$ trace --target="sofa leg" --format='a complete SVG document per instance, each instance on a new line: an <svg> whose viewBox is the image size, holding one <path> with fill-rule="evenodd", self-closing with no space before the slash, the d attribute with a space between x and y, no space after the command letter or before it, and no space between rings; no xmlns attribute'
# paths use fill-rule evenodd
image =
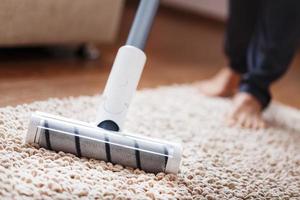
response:
<svg viewBox="0 0 300 200"><path fill-rule="evenodd" d="M78 56L79 57L83 59L92 60L98 59L100 55L100 53L98 49L95 45L89 44L83 44L79 46L76 53Z"/></svg>

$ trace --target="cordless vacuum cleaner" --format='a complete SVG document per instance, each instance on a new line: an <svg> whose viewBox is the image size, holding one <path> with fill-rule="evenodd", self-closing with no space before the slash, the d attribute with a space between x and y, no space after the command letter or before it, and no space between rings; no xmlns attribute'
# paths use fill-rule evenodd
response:
<svg viewBox="0 0 300 200"><path fill-rule="evenodd" d="M126 115L132 98L136 90L144 66L146 61L146 56L143 51L151 27L159 5L159 0L141 0L126 45L120 48L115 59L111 72L104 90L102 102L98 114L98 121L97 125L91 124L38 112L32 114L26 139L26 143L35 143L42 147L50 150L68 152L76 155L80 157L87 157L101 160L134 168L139 168L147 172L157 173L159 172L174 173L178 173L181 157L182 149L179 144L154 139L126 133L122 131Z"/></svg>

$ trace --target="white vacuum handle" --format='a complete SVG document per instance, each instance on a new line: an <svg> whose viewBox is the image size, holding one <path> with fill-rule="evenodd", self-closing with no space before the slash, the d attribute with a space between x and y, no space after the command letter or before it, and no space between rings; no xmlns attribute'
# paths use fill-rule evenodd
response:
<svg viewBox="0 0 300 200"><path fill-rule="evenodd" d="M160 0L141 0L132 26L128 38L126 45L119 49L103 94L103 101L98 112L98 126L104 129L114 131L119 131L122 129L131 100L135 92L143 70L146 60L146 56L143 51L147 39L156 13L159 5Z"/></svg>
<svg viewBox="0 0 300 200"><path fill-rule="evenodd" d="M104 91L103 96L103 100L101 104L98 117L99 127L110 130L115 131L119 131L122 129L129 106L132 98L135 93L139 81L146 61L146 56L143 51L133 46L126 45L120 48L118 52L106 85Z"/></svg>

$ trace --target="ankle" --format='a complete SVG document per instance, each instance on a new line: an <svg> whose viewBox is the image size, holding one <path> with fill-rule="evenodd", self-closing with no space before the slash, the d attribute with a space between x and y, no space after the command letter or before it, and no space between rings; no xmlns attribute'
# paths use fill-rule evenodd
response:
<svg viewBox="0 0 300 200"><path fill-rule="evenodd" d="M262 111L262 106L258 99L253 95L249 93L245 92L238 92L235 97L235 100L237 104L241 104L248 105L252 107L253 107L253 106L261 111Z"/></svg>

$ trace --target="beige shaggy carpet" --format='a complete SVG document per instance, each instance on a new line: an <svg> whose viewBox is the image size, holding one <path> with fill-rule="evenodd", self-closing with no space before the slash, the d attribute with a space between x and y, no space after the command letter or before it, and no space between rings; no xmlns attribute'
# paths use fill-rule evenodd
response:
<svg viewBox="0 0 300 200"><path fill-rule="evenodd" d="M300 199L300 111L281 105L273 104L267 112L266 117L273 127L260 131L246 130L226 127L223 122L223 116L230 106L230 101L216 98L208 98L200 95L192 85L175 85L170 87L166 87L138 92L133 102L126 125L127 131L137 132L148 136L166 139L172 141L181 141L184 147L183 158L180 172L177 176L169 174L147 174L142 171L111 164L102 161L84 158L80 159L70 154L52 152L44 149L37 149L23 144L30 113L36 110L44 111L86 121L93 121L96 115L95 108L101 99L101 96L60 99L51 99L47 101L12 107L0 108L0 199L127 199L273 199Z"/></svg>

